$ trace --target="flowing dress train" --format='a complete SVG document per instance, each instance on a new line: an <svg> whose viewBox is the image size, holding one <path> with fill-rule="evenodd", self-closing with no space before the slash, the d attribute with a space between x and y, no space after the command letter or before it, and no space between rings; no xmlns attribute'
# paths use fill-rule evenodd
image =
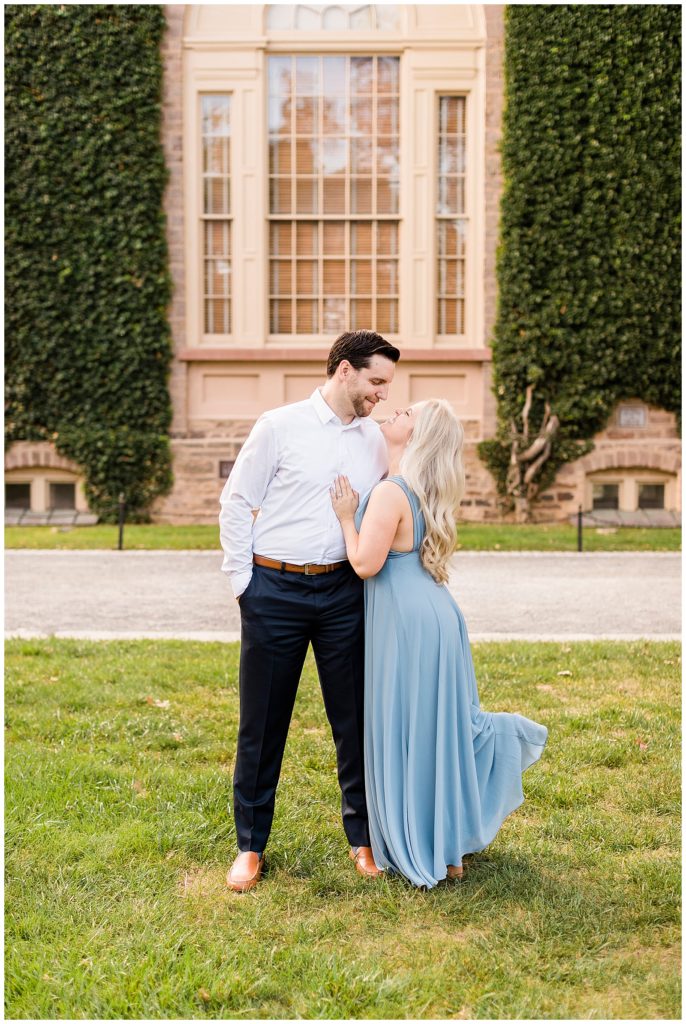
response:
<svg viewBox="0 0 686 1024"><path fill-rule="evenodd" d="M389 477L406 493L412 508L414 524L413 550L407 553L391 551L379 574L365 581L365 776L371 843L377 866L401 873L415 885L430 888L446 877L448 864L459 865L464 855L484 849L495 837L505 818L523 802L522 772L540 758L547 739L547 728L515 713L493 713L481 710L465 620L447 587L436 583L421 563L419 550L425 531L419 500L401 477ZM355 521L359 529L370 496L359 507Z"/></svg>

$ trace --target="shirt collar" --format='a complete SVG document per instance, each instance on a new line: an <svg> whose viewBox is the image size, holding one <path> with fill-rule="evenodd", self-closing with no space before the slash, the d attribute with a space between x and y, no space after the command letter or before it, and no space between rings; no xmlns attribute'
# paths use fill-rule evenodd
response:
<svg viewBox="0 0 686 1024"><path fill-rule="evenodd" d="M331 408L322 396L320 388L316 388L310 397L311 401L320 420L324 424L333 421L338 424L342 425L343 429L348 429L355 428L361 425L362 419L356 416L349 424L342 424L336 413Z"/></svg>

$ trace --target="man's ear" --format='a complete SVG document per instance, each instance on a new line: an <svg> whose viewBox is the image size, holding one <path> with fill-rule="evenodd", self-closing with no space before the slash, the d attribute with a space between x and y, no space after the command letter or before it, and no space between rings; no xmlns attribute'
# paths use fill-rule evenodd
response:
<svg viewBox="0 0 686 1024"><path fill-rule="evenodd" d="M345 379L348 375L349 376L353 368L349 361L347 359L343 359L339 364L338 368L338 372L341 379Z"/></svg>

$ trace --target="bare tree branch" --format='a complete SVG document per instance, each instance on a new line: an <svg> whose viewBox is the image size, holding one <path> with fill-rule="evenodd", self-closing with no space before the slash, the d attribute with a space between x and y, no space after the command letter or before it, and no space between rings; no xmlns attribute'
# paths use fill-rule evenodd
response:
<svg viewBox="0 0 686 1024"><path fill-rule="evenodd" d="M524 440L528 440L529 429L528 418L531 407L533 390L534 385L527 385L525 403L523 407L522 414L523 429L522 434Z"/></svg>
<svg viewBox="0 0 686 1024"><path fill-rule="evenodd" d="M551 412L550 404L546 400L540 428L535 439L529 445L529 417L532 405L534 385L530 383L526 390L525 400L521 414L522 430L518 431L516 421L510 421L512 445L506 481L507 493L513 496L517 521L527 521L529 514L529 504L537 494L538 487L534 480L552 452L552 441L560 425L559 417Z"/></svg>

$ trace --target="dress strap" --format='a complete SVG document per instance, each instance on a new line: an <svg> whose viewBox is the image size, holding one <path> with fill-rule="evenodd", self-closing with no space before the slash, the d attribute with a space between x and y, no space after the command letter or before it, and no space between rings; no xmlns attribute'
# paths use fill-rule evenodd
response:
<svg viewBox="0 0 686 1024"><path fill-rule="evenodd" d="M395 475L385 478L389 481L396 483L403 490L407 497L411 507L413 518L413 549L418 549L423 539L424 529L424 520L418 497L411 489L402 476Z"/></svg>

